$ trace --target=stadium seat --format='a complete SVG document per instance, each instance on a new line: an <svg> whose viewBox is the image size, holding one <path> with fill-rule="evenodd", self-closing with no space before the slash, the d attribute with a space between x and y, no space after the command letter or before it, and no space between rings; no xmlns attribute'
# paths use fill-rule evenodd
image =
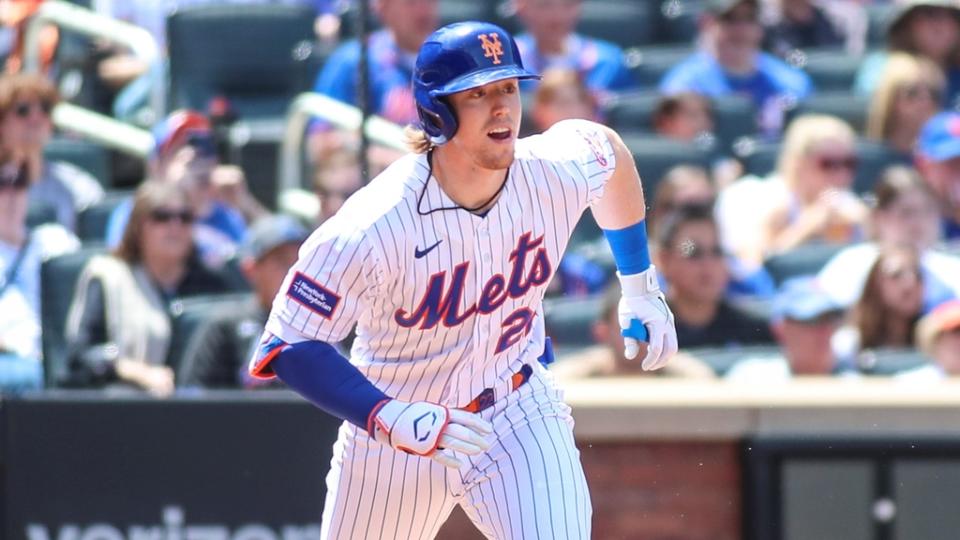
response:
<svg viewBox="0 0 960 540"><path fill-rule="evenodd" d="M604 114L609 125L620 133L653 132L652 116L661 97L658 91L644 91L627 93L612 97L606 107Z"/></svg>
<svg viewBox="0 0 960 540"><path fill-rule="evenodd" d="M77 281L84 267L93 256L103 253L105 249L98 247L85 247L78 251L50 259L41 265L41 342L43 357L45 383L47 387L56 387L65 380L68 368L67 361L67 346L65 336L66 319L73 299Z"/></svg>
<svg viewBox="0 0 960 540"><path fill-rule="evenodd" d="M639 46L656 42L656 30L655 21L656 7L654 2L631 0L584 0L581 9L581 17L577 28L578 32L588 36L610 41L624 48Z"/></svg>
<svg viewBox="0 0 960 540"><path fill-rule="evenodd" d="M769 257L764 262L764 266L778 287L785 281L794 277L809 276L817 274L829 260L845 246L837 244L812 243L799 246L786 252Z"/></svg>
<svg viewBox="0 0 960 540"><path fill-rule="evenodd" d="M603 298L602 294L585 297L560 297L545 299L543 303L544 311L544 322L547 334L551 336L552 341L559 352L580 348L594 344L591 329L592 323L599 318Z"/></svg>
<svg viewBox="0 0 960 540"><path fill-rule="evenodd" d="M687 143L664 139L654 135L629 135L624 137L624 141L632 153L643 183L646 201L652 201L655 196L657 186L667 171L676 165L685 164L697 165L706 168L710 167L713 154L713 148L700 146L693 143Z"/></svg>
<svg viewBox="0 0 960 540"><path fill-rule="evenodd" d="M111 157L108 149L96 143L84 140L55 137L48 142L44 149L44 156L47 161L64 161L84 170L91 175L107 190L112 184L112 172Z"/></svg>
<svg viewBox="0 0 960 540"><path fill-rule="evenodd" d="M873 350L864 351L859 354L856 362L859 370L870 375L888 376L920 367L931 362L928 358L915 348L882 348Z"/></svg>
<svg viewBox="0 0 960 540"><path fill-rule="evenodd" d="M879 3L867 2L865 6L868 19L867 44L868 48L884 48L886 41L887 28L891 17L897 7L894 3Z"/></svg>
<svg viewBox="0 0 960 540"><path fill-rule="evenodd" d="M751 175L759 177L765 177L774 171L781 146L779 142L771 142L761 141L755 138L751 138L740 141L734 148L734 154L740 160L743 165L745 175Z"/></svg>
<svg viewBox="0 0 960 540"><path fill-rule="evenodd" d="M26 219L27 227L31 229L46 224L57 223L57 219L56 208L45 202L40 202L32 200L28 200L27 213Z"/></svg>
<svg viewBox="0 0 960 540"><path fill-rule="evenodd" d="M118 205L132 196L132 192L126 191L108 191L105 195L104 199L80 212L77 218L77 227L76 234L84 245L99 245L105 242L107 227L110 216Z"/></svg>
<svg viewBox="0 0 960 540"><path fill-rule="evenodd" d="M292 97L310 88L316 73L316 66L312 65L314 35L313 30L314 12L312 6L282 4L260 5L229 4L188 7L177 10L167 20L170 72L170 108L190 108L205 111L212 98L219 96L227 98L233 111L243 118L284 115Z"/></svg>
<svg viewBox="0 0 960 540"><path fill-rule="evenodd" d="M742 138L756 134L758 130L756 114L753 104L747 97L736 95L717 97L712 100L713 107L718 150L724 153L729 153L735 143Z"/></svg>
<svg viewBox="0 0 960 540"><path fill-rule="evenodd" d="M243 292L237 293L210 295L203 295L175 300L170 308L173 314L170 347L168 351L167 365L177 372L181 366L181 362L193 339L195 339L198 331L204 327L204 323L211 319L214 314L232 311L236 312L251 300L251 293Z"/></svg>
<svg viewBox="0 0 960 540"><path fill-rule="evenodd" d="M496 17L496 3L491 1L461 0L445 0L439 3L440 26L455 22L477 20L494 22Z"/></svg>
<svg viewBox="0 0 960 540"><path fill-rule="evenodd" d="M858 134L864 134L869 100L864 97L852 94L849 90L829 92L817 92L800 102L788 114L788 120L803 114L825 114L838 117L849 123Z"/></svg>
<svg viewBox="0 0 960 540"><path fill-rule="evenodd" d="M698 22L699 14L702 7L702 0L651 0L657 7L658 43L693 44L699 34Z"/></svg>
<svg viewBox="0 0 960 540"><path fill-rule="evenodd" d="M627 63L639 84L645 88L657 87L665 73L696 51L692 44L671 45L651 45L633 48L627 51L626 58Z"/></svg>
<svg viewBox="0 0 960 540"><path fill-rule="evenodd" d="M849 92L852 86L862 58L858 56L851 55L837 49L810 49L798 53L798 67L802 69L809 74L818 92L843 90Z"/></svg>

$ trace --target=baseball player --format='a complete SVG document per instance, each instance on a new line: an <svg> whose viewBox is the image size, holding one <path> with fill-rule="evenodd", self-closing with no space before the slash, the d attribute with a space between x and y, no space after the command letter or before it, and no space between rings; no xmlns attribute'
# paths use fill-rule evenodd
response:
<svg viewBox="0 0 960 540"><path fill-rule="evenodd" d="M615 132L588 121L564 121L540 135L517 141L521 111L518 80L538 78L524 69L511 36L493 24L470 22L445 26L428 37L417 57L413 87L421 125L408 131L412 150L348 200L338 213L310 235L278 294L250 372L259 378L276 376L320 408L345 420L334 448L321 527L323 539L432 538L457 503L487 537L502 539L590 538L591 502L573 436L571 412L544 366L552 356L544 331L541 301L574 226L588 204L611 242L624 292L619 308L628 358L636 358L643 348L642 367L653 370L664 365L677 347L672 315L660 291L647 251L642 188L630 153ZM356 323L356 337L348 360L333 347Z"/></svg>

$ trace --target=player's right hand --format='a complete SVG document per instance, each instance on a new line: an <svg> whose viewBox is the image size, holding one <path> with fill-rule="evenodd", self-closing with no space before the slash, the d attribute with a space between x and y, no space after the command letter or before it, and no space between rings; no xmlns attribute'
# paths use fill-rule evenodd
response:
<svg viewBox="0 0 960 540"><path fill-rule="evenodd" d="M477 455L489 449L491 444L485 438L493 432L492 425L475 414L457 409L449 409L440 405L424 401L410 403L398 400L389 400L375 413L371 423L371 436L379 442L405 452L430 458L448 467L459 468L466 464L454 452L470 455Z"/></svg>

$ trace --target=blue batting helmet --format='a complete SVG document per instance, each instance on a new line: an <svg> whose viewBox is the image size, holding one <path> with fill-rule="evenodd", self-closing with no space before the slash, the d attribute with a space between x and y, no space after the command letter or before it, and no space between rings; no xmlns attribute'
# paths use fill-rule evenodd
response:
<svg viewBox="0 0 960 540"><path fill-rule="evenodd" d="M523 68L517 45L511 36L503 29L496 25L483 22L462 22L448 25L437 30L426 39L419 52L416 62L413 80L413 91L422 128L434 144L443 144L453 137L457 129L457 120L454 112L443 98L455 93L505 79L536 79L540 77Z"/></svg>

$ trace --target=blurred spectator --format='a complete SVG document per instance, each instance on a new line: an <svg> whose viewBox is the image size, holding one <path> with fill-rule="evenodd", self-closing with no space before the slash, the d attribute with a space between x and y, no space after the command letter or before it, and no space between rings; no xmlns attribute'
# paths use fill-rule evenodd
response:
<svg viewBox="0 0 960 540"><path fill-rule="evenodd" d="M911 375L918 375L921 370L930 372L931 378L942 378L946 376L960 376L960 300L954 300L942 304L922 318L917 324L915 341L919 349L932 360L934 364L916 369Z"/></svg>
<svg viewBox="0 0 960 540"><path fill-rule="evenodd" d="M752 183L741 180L738 187L727 195L721 193L719 215L725 233L735 237L734 252L747 263L760 263L767 257L811 242L848 243L863 238L863 228L868 212L866 207L851 189L858 161L855 151L856 136L848 124L835 117L820 115L805 115L794 120L787 130L773 177Z"/></svg>
<svg viewBox="0 0 960 540"><path fill-rule="evenodd" d="M250 301L241 307L230 306L230 310L219 313L205 323L192 339L178 371L177 384L183 386L224 387L228 388L250 387L262 382L247 376L246 361L252 357L265 324L274 299L288 271L297 259L299 247L310 233L294 219L288 216L270 215L254 223L241 250L241 270L252 286L254 293Z"/></svg>
<svg viewBox="0 0 960 540"><path fill-rule="evenodd" d="M20 72L24 59L27 26L33 14L37 11L44 0L0 0L0 26L13 29L12 46L6 57L5 70L8 74ZM56 55L57 46L59 39L59 28L55 25L47 25L41 29L39 39L39 52L40 68L43 73L48 72Z"/></svg>
<svg viewBox="0 0 960 540"><path fill-rule="evenodd" d="M893 166L884 171L874 189L869 223L870 241L846 247L832 258L819 272L818 279L822 287L837 304L849 307L861 296L869 273L881 250L904 244L913 246L919 254L924 288L924 305L926 311L949 297L960 295L960 258L935 250L941 238L940 222L936 196L913 169L903 166Z"/></svg>
<svg viewBox="0 0 960 540"><path fill-rule="evenodd" d="M716 191L707 171L700 166L680 164L669 169L657 185L653 200L646 220L650 237L657 238L659 224L676 209L685 206L712 206L716 197Z"/></svg>
<svg viewBox="0 0 960 540"><path fill-rule="evenodd" d="M870 95L877 86L890 52L903 52L928 58L941 68L945 74L947 81L943 104L950 106L960 92L960 23L960 7L955 0L900 0L888 27L887 38L887 51L873 53L862 62L854 84L854 90L860 95Z"/></svg>
<svg viewBox="0 0 960 540"><path fill-rule="evenodd" d="M851 369L838 363L831 346L832 336L839 327L843 316L843 309L832 301L813 278L805 277L789 280L783 284L772 306L771 329L780 348L780 353L772 356L747 357L733 365L725 376L726 380L756 383L783 382L795 375L825 375L849 373Z"/></svg>
<svg viewBox="0 0 960 540"><path fill-rule="evenodd" d="M218 267L234 254L245 233L246 225L241 210L226 203L216 188L225 189L230 200L234 200L252 215L260 214L259 205L248 191L242 174L231 173L229 169L225 173L233 176L214 185L213 175L219 165L214 141L208 120L200 114L189 111L176 111L154 129L155 147L149 166L154 179L179 184L188 191L190 203L196 220L193 224L195 242L205 262L210 266ZM111 248L119 244L133 205L133 199L128 199L114 210L108 222L106 242Z"/></svg>
<svg viewBox="0 0 960 540"><path fill-rule="evenodd" d="M586 86L580 76L575 70L564 68L551 68L542 73L542 78L535 90L531 114L537 133L545 131L559 121L569 119L584 119L597 121L598 117L597 101Z"/></svg>
<svg viewBox="0 0 960 540"><path fill-rule="evenodd" d="M783 58L787 58L792 51L805 49L834 47L839 49L844 46L846 39L841 30L830 18L828 13L810 0L777 0L771 3L775 5L775 9L770 10L769 15L764 22L766 39L763 48Z"/></svg>
<svg viewBox="0 0 960 540"><path fill-rule="evenodd" d="M368 75L370 88L366 90L372 113L399 124L404 125L417 122L418 118L412 94L412 75L417 52L425 39L438 25L438 0L372 0L372 6L385 27L369 35ZM315 82L314 91L359 107L357 91L361 46L355 38L337 48L325 63ZM356 136L329 129L325 123L317 122L312 126L309 141L311 159L317 163L331 150L351 146Z"/></svg>
<svg viewBox="0 0 960 540"><path fill-rule="evenodd" d="M902 245L883 248L870 270L862 294L849 313L849 321L833 338L833 348L839 358L854 363L862 352L882 348L904 348L913 346L915 326L922 313L923 304L923 282L918 253L910 246Z"/></svg>
<svg viewBox="0 0 960 540"><path fill-rule="evenodd" d="M315 171L314 190L319 201L319 214L316 219L318 224L322 223L334 215L348 198L363 186L360 168L356 155L350 151L340 150L324 159L322 163L316 166Z"/></svg>
<svg viewBox="0 0 960 540"><path fill-rule="evenodd" d="M674 95L662 97L655 108L652 119L655 132L664 137L686 142L694 141L697 137L714 131L714 120L712 108L709 99L700 94L692 92L681 92Z"/></svg>
<svg viewBox="0 0 960 540"><path fill-rule="evenodd" d="M759 50L764 34L759 22L757 1L753 0L706 0L700 24L702 51L698 52L670 70L660 83L660 90L666 94L675 94L686 91L696 92L711 97L739 94L750 98L759 111L758 124L763 132L771 136L781 131L784 109L812 92L812 82L806 74Z"/></svg>
<svg viewBox="0 0 960 540"><path fill-rule="evenodd" d="M923 178L931 186L939 201L942 218L943 236L950 243L960 244L960 113L952 112L943 112L930 119L921 130L915 155L915 163Z"/></svg>
<svg viewBox="0 0 960 540"><path fill-rule="evenodd" d="M586 86L596 93L621 92L637 88L637 84L626 64L623 52L616 44L575 33L575 29L581 14L582 0L513 0L517 15L522 23L524 31L515 37L525 68L535 73L542 73L551 68L573 69L578 72ZM523 84L522 88L535 88Z"/></svg>
<svg viewBox="0 0 960 540"><path fill-rule="evenodd" d="M766 322L725 301L724 296L731 275L718 236L718 231L710 207L684 206L674 211L657 226L657 248L654 255L658 268L667 282L667 298L675 315L678 340L681 349L705 346L723 346L737 344L767 343L772 341Z"/></svg>
<svg viewBox="0 0 960 540"><path fill-rule="evenodd" d="M562 361L550 366L550 371L557 377L563 379L574 379L592 377L621 376L655 376L684 377L700 379L711 379L716 377L714 370L708 365L682 351L675 356L664 368L656 371L644 371L641 367L640 359L629 359L625 358L623 339L621 335L618 314L618 306L621 296L621 288L618 280L612 280L603 294L600 317L591 325L591 332L595 345L581 352L568 356Z"/></svg>
<svg viewBox="0 0 960 540"><path fill-rule="evenodd" d="M869 106L866 130L867 137L876 141L884 143L894 150L906 156L911 155L921 129L926 122L939 111L945 84L943 74L937 66L928 59L903 53L893 53L886 64Z"/></svg>
<svg viewBox="0 0 960 540"><path fill-rule="evenodd" d="M240 166L231 164L220 164L215 167L210 176L210 180L215 198L229 208L238 210L241 214L245 223L251 223L265 216L269 213L250 192L244 171Z"/></svg>
<svg viewBox="0 0 960 540"><path fill-rule="evenodd" d="M33 181L29 193L30 204L48 206L54 210L58 223L70 230L75 230L77 213L100 201L104 195L101 186L90 174L72 165L61 161L50 162L44 159L43 151L52 136L53 129L51 112L59 101L59 96L53 85L43 76L35 74L13 74L0 77L0 145L5 153L14 159L25 163Z"/></svg>
<svg viewBox="0 0 960 540"><path fill-rule="evenodd" d="M27 166L8 159L0 168L0 393L40 387L42 383L40 307L40 267L44 260L78 249L79 243L72 233L57 224L46 224L29 231L26 224L29 177Z"/></svg>
<svg viewBox="0 0 960 540"><path fill-rule="evenodd" d="M222 278L205 267L196 255L190 229L194 216L187 189L176 183L147 180L136 192L130 219L120 244L113 254L94 257L82 271L69 312L66 331L71 371L70 384L84 386L117 385L140 388L160 396L170 395L174 387L174 374L166 361L171 338L170 303L173 298L224 291L225 284Z"/></svg>

